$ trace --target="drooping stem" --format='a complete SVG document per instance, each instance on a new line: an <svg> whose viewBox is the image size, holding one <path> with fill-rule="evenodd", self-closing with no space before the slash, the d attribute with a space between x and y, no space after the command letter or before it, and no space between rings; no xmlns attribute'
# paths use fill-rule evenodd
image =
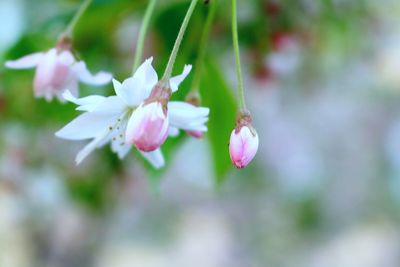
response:
<svg viewBox="0 0 400 267"><path fill-rule="evenodd" d="M71 37L72 37L73 31L77 23L89 6L91 4L92 0L84 0L84 1L76 13L73 18L68 25L64 33L66 36Z"/></svg>
<svg viewBox="0 0 400 267"><path fill-rule="evenodd" d="M194 9L198 0L191 0L191 2L184 19L180 29L176 40L172 51L166 68L164 74L161 80L166 82L170 79L172 72L173 68L176 58L178 52L185 32Z"/></svg>
<svg viewBox="0 0 400 267"><path fill-rule="evenodd" d="M206 53L207 45L210 32L212 24L217 8L218 0L215 0L210 2L210 9L205 23L203 29L202 37L201 38L196 61L195 67L195 71L193 75L192 85L191 88L191 92L194 94L198 92L200 84L202 70L203 70L204 61Z"/></svg>
<svg viewBox="0 0 400 267"><path fill-rule="evenodd" d="M244 95L243 81L241 68L240 57L239 43L238 39L237 18L237 9L236 0L232 0L232 30L233 44L235 56L236 70L237 77L238 81L238 85L239 105L241 110L246 110L246 107Z"/></svg>
<svg viewBox="0 0 400 267"><path fill-rule="evenodd" d="M134 73L139 66L142 61L144 44L147 31L150 23L151 17L154 11L157 1L158 0L150 0L150 1L146 9L146 10L140 30L135 53L134 61L132 69L132 74L135 74Z"/></svg>

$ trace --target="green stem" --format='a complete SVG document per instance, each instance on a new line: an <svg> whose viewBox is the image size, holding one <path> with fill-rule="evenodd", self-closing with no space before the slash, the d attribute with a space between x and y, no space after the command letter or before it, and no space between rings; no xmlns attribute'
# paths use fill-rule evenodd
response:
<svg viewBox="0 0 400 267"><path fill-rule="evenodd" d="M85 0L80 7L67 27L65 31L65 35L69 37L72 37L73 31L77 23L89 6L91 4L92 0Z"/></svg>
<svg viewBox="0 0 400 267"><path fill-rule="evenodd" d="M240 54L238 37L237 20L237 11L236 0L232 0L232 32L234 51L235 54L236 72L238 80L239 107L243 110L247 109L246 108L245 100L244 95L243 83L241 67L240 58Z"/></svg>
<svg viewBox="0 0 400 267"><path fill-rule="evenodd" d="M215 0L210 2L211 7L210 8L203 30L202 36L200 42L197 58L195 66L195 71L193 75L192 85L191 90L191 92L196 93L199 91L199 87L201 78L201 75L204 63L204 58L205 58L208 39L212 24L217 8L218 0Z"/></svg>
<svg viewBox="0 0 400 267"><path fill-rule="evenodd" d="M193 12L195 7L198 0L191 0L191 3L183 21L176 40L172 51L166 68L163 76L162 81L168 82L172 74L173 67L175 62L176 58L178 52L185 32L189 21Z"/></svg>
<svg viewBox="0 0 400 267"><path fill-rule="evenodd" d="M157 0L150 0L150 1L147 7L139 33L135 55L132 70L132 74L135 74L134 73L139 66L142 61L145 39L149 24L150 24L150 20L154 10Z"/></svg>

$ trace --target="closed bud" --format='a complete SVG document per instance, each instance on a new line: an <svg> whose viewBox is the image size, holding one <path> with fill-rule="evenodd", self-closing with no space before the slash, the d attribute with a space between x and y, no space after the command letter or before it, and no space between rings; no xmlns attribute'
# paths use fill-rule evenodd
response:
<svg viewBox="0 0 400 267"><path fill-rule="evenodd" d="M251 118L248 113L244 113L239 115L237 126L232 132L230 137L229 150L231 160L234 165L238 168L243 168L247 166L255 156L257 152L259 143L259 139L256 130L252 127L251 122Z"/></svg>
<svg viewBox="0 0 400 267"><path fill-rule="evenodd" d="M169 124L166 110L163 106L161 102L155 101L147 104L145 103L141 104L133 113L130 118L127 126L126 137L126 142L135 145L138 149L142 151L147 152L153 151L160 147L165 141L168 135Z"/></svg>

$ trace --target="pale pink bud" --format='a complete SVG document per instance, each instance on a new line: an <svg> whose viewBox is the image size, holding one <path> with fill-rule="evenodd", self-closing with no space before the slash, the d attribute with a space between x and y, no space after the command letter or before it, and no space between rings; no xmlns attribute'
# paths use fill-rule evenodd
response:
<svg viewBox="0 0 400 267"><path fill-rule="evenodd" d="M160 147L165 141L168 135L169 123L166 111L163 107L162 103L158 101L155 101L148 104L141 104L133 113L128 123L126 133L126 142L135 145L138 149L142 151L147 152L153 151Z"/></svg>
<svg viewBox="0 0 400 267"><path fill-rule="evenodd" d="M234 129L231 134L229 146L230 157L234 165L238 168L243 168L247 166L254 157L258 149L259 141L258 135L253 127L249 123L249 125L240 126Z"/></svg>
<svg viewBox="0 0 400 267"><path fill-rule="evenodd" d="M188 134L193 137L196 138L200 139L204 137L204 132L202 131L186 131L187 133Z"/></svg>

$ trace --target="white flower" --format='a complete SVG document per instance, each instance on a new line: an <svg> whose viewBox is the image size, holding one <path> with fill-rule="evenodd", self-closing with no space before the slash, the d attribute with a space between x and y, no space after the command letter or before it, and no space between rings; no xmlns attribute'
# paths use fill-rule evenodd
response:
<svg viewBox="0 0 400 267"><path fill-rule="evenodd" d="M162 145L165 141L167 139L170 126L168 112L168 104L172 93L178 90L178 86L190 72L192 66L185 66L183 73L180 75L167 80L160 81L153 85L150 93L133 113L127 125L126 140L127 142L135 145L137 149L146 152L154 151ZM173 130L174 135L178 132L175 128Z"/></svg>
<svg viewBox="0 0 400 267"><path fill-rule="evenodd" d="M94 150L110 142L112 151L118 154L119 158L124 158L130 150L133 145L126 141L127 126L129 122L135 115L134 111L149 97L152 89L158 82L157 74L151 64L152 57L143 63L137 70L133 76L125 80L122 84L113 79L114 88L116 95L107 97L94 95L78 99L69 92L63 94L65 99L78 105L77 110L86 111L55 134L58 137L71 140L80 140L91 139L91 142L86 145L78 154L76 160L78 164ZM176 133L178 128L204 131L208 130L204 124L207 120L209 109L201 107L195 107L182 102L170 102L168 105L168 112L169 124L171 128L171 133ZM161 168L164 164L164 159L159 148L150 152L139 151L155 168ZM172 91L176 91L179 85L190 71L191 66L185 66L183 73L181 75L171 78L170 83Z"/></svg>
<svg viewBox="0 0 400 267"><path fill-rule="evenodd" d="M113 76L110 73L100 72L93 76L87 69L86 64L82 61L77 61L69 50L59 50L53 48L48 51L30 54L16 60L6 62L4 66L14 69L23 69L36 67L36 72L34 80L34 90L35 96L39 98L43 97L48 101L52 100L54 96L58 97L61 101L64 101L62 95L67 88L74 96L78 96L78 82L80 81L87 84L98 86L106 84L110 82Z"/></svg>

